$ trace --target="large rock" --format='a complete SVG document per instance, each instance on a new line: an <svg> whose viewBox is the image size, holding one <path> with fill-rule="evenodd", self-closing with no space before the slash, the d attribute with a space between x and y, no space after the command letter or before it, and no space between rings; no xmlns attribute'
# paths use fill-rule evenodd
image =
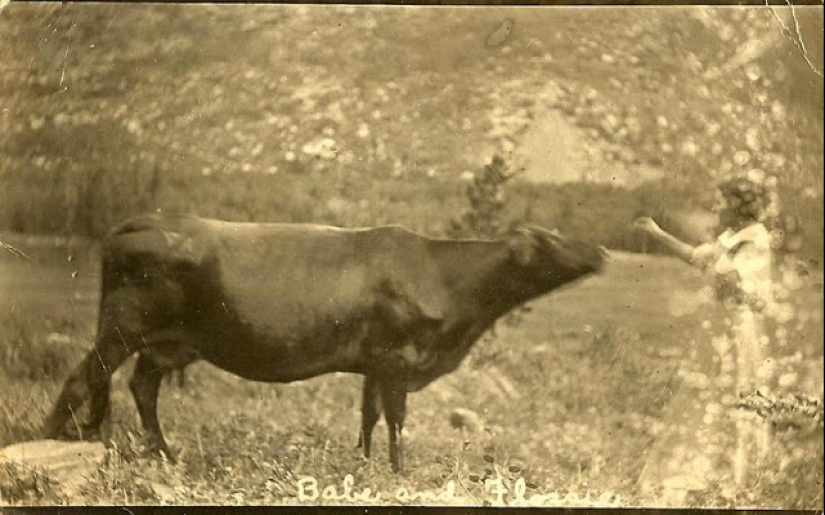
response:
<svg viewBox="0 0 825 515"><path fill-rule="evenodd" d="M99 442L88 442L48 440L37 440L10 445L0 450L0 465L12 462L22 465L24 469L36 469L44 471L50 478L58 482L66 493L70 494L87 481L89 477L103 465L107 456L107 452L103 444Z"/></svg>

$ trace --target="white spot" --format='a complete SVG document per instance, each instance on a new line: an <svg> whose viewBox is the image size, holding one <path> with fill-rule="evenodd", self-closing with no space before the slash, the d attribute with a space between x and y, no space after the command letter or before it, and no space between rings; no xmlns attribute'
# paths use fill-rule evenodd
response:
<svg viewBox="0 0 825 515"><path fill-rule="evenodd" d="M303 153L323 159L328 160L335 159L339 151L338 143L333 138L326 137L305 144L302 148Z"/></svg>
<svg viewBox="0 0 825 515"><path fill-rule="evenodd" d="M741 151L736 152L733 159L734 163L740 166L746 165L751 159L751 155L748 151L744 150L739 150Z"/></svg>

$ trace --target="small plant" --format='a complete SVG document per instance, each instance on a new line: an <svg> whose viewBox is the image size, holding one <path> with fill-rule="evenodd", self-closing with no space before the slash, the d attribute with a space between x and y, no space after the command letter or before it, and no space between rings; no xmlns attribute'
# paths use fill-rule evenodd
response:
<svg viewBox="0 0 825 515"><path fill-rule="evenodd" d="M494 237L501 233L504 228L504 211L507 201L503 188L504 184L515 176L509 171L507 163L500 156L495 155L489 164L485 165L481 173L473 179L473 181L466 191L466 196L470 206L460 217L452 222L451 234L458 236L470 234L476 237Z"/></svg>
<svg viewBox="0 0 825 515"><path fill-rule="evenodd" d="M823 400L817 397L798 394L786 394L782 396L774 395L764 395L759 391L749 394L743 395L737 404L739 408L754 412L769 422L776 429L798 428L812 424L822 430L823 424Z"/></svg>

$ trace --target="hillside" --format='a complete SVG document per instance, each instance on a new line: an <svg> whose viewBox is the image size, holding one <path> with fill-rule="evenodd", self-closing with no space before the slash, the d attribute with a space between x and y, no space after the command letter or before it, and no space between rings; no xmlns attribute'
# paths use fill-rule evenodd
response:
<svg viewBox="0 0 825 515"><path fill-rule="evenodd" d="M3 134L1 179L11 193L0 213L0 226L23 231L65 230L58 221L33 221L26 209L45 183L71 182L47 202L78 211L85 191L77 186L108 170L132 178L132 187L153 197L133 207L194 210L238 219L309 218L346 223L374 223L384 204L360 196L377 181L401 192L445 188L447 197L461 196L461 183L496 153L510 157L515 168L540 167L523 175L546 182L578 180L632 186L648 178L661 178L658 188L673 200L675 210L705 202L708 179L755 166L778 174L790 200L822 204L822 83L781 28L788 13L765 9L705 8L561 9L551 8L418 8L349 6L50 4L8 6L0 18L3 64L0 95L7 106L0 119ZM243 172L274 176L304 207L273 210L255 186L235 191L230 201L194 193L215 189L208 181L180 190L173 187L179 177ZM811 59L822 69L821 7L796 9ZM542 138L579 146L570 156L584 156L572 176L566 171L569 157L541 161ZM94 233L102 229L83 227L79 220L74 230ZM210 213L209 205L235 205ZM325 209L307 208L322 199Z"/></svg>

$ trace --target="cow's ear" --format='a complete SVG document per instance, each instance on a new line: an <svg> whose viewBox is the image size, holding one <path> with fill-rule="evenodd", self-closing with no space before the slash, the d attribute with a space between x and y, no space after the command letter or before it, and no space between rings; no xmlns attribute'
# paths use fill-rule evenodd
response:
<svg viewBox="0 0 825 515"><path fill-rule="evenodd" d="M538 244L536 237L533 233L528 230L522 228L511 231L508 240L508 244L514 260L521 266L525 266L532 262L534 258Z"/></svg>

